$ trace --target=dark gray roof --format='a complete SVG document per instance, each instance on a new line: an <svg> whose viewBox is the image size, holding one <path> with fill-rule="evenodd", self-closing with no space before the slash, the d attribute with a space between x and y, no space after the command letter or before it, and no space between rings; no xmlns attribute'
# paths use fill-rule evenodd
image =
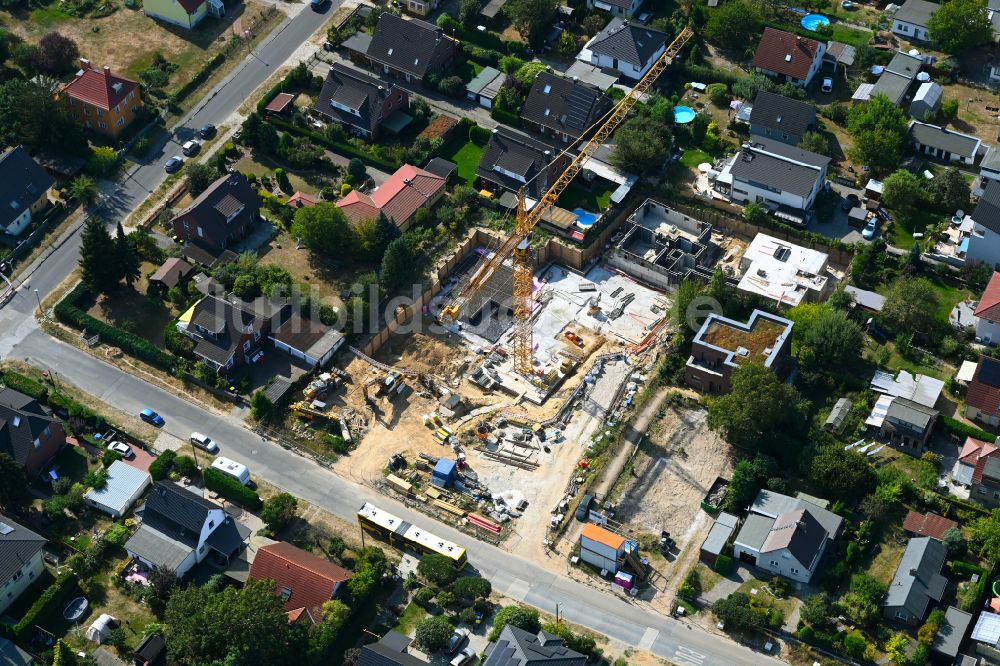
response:
<svg viewBox="0 0 1000 666"><path fill-rule="evenodd" d="M751 509L751 514L760 514L774 518L783 513L807 507L810 512L829 534L832 539L839 534L843 523L843 518L809 500L807 495L792 497L764 489L757 494Z"/></svg>
<svg viewBox="0 0 1000 666"><path fill-rule="evenodd" d="M829 158L762 137L752 136L750 141L736 157L731 170L733 178L763 185L800 196L806 196L811 192L818 179L822 178L822 170L830 162Z"/></svg>
<svg viewBox="0 0 1000 666"><path fill-rule="evenodd" d="M498 166L506 171L523 176L528 183L528 195L536 199L541 195L539 179L535 178L538 173L544 170L557 153L548 145L500 125L492 134L486 146L477 171L477 176L513 191L517 191L525 184L517 179L497 171L493 167Z"/></svg>
<svg viewBox="0 0 1000 666"><path fill-rule="evenodd" d="M231 223L226 219L242 205L255 212L260 210L260 200L256 191L250 185L245 176L239 172L232 172L221 176L179 213L174 217L189 216L198 223L206 226L210 225L225 228Z"/></svg>
<svg viewBox="0 0 1000 666"><path fill-rule="evenodd" d="M908 91L913 79L887 70L883 72L871 90L870 97L874 97L879 94L885 95L891 103L898 106L904 100L905 96Z"/></svg>
<svg viewBox="0 0 1000 666"><path fill-rule="evenodd" d="M0 528L0 580L7 581L43 548L47 540L43 537L24 527L10 518L0 514L0 524L7 526Z"/></svg>
<svg viewBox="0 0 1000 666"><path fill-rule="evenodd" d="M941 542L929 537L919 537L910 539L897 568L883 604L887 609L904 608L911 616L922 618L927 609L930 600L940 601L948 580L940 574L947 557L947 549Z"/></svg>
<svg viewBox="0 0 1000 666"><path fill-rule="evenodd" d="M11 641L5 638L0 638L0 666L33 666L38 663L33 656L24 651Z"/></svg>
<svg viewBox="0 0 1000 666"><path fill-rule="evenodd" d="M810 508L801 508L794 511L781 514L775 519L767 537L759 551L763 553L786 549L800 563L807 568L811 566L816 556L824 546L829 535L812 514Z"/></svg>
<svg viewBox="0 0 1000 666"><path fill-rule="evenodd" d="M173 538L179 538L178 531L194 533L196 543L210 511L219 507L196 494L170 481L157 481L147 499L143 512L143 522L152 526Z"/></svg>
<svg viewBox="0 0 1000 666"><path fill-rule="evenodd" d="M58 420L54 418L35 400L28 396L9 388L0 388L0 453L8 453L20 465L24 466L34 446L34 442L48 426L62 427Z"/></svg>
<svg viewBox="0 0 1000 666"><path fill-rule="evenodd" d="M593 53L610 57L635 65L645 65L663 48L668 40L667 34L639 24L635 24L616 17L590 42L589 47Z"/></svg>
<svg viewBox="0 0 1000 666"><path fill-rule="evenodd" d="M0 155L0 229L6 228L27 209L40 199L54 183L54 179L37 164L21 146L17 146Z"/></svg>
<svg viewBox="0 0 1000 666"><path fill-rule="evenodd" d="M439 157L434 157L428 161L423 169L431 173L447 180L453 176L457 170L457 164Z"/></svg>
<svg viewBox="0 0 1000 666"><path fill-rule="evenodd" d="M313 106L314 110L339 122L358 127L369 132L373 131L382 119L380 115L381 108L392 91L392 84L339 63L334 63L327 75L322 89ZM357 115L333 106L332 101L358 111Z"/></svg>
<svg viewBox="0 0 1000 666"><path fill-rule="evenodd" d="M548 72L540 72L536 78L527 97L521 113L522 119L562 133L574 138L579 137L611 108L612 100L590 85L563 78Z"/></svg>
<svg viewBox="0 0 1000 666"><path fill-rule="evenodd" d="M996 233L1000 233L1000 181L990 179L972 214L972 219L977 223Z"/></svg>
<svg viewBox="0 0 1000 666"><path fill-rule="evenodd" d="M368 57L380 63L384 63L422 79L429 72L436 50L444 48L453 49L453 43L438 26L419 20L407 20L389 13L383 13L379 19L367 53Z"/></svg>
<svg viewBox="0 0 1000 666"><path fill-rule="evenodd" d="M139 528L125 544L125 549L129 552L158 567L167 569L176 570L185 560L196 546L191 546L157 530L146 524L142 524Z"/></svg>
<svg viewBox="0 0 1000 666"><path fill-rule="evenodd" d="M155 663L165 649L165 642L163 638L157 634L153 633L148 635L135 650L135 654L152 663Z"/></svg>
<svg viewBox="0 0 1000 666"><path fill-rule="evenodd" d="M923 61L917 57L901 51L897 51L884 70L906 77L911 80L915 78L923 65Z"/></svg>
<svg viewBox="0 0 1000 666"><path fill-rule="evenodd" d="M238 550L243 542L249 537L249 531L245 527L242 531L239 525L231 517L227 516L223 523L215 528L206 540L207 545L211 547L220 553L228 557Z"/></svg>
<svg viewBox="0 0 1000 666"><path fill-rule="evenodd" d="M427 662L405 652L411 641L407 637L394 631L389 631L378 642L363 646L360 650L358 666L426 666Z"/></svg>
<svg viewBox="0 0 1000 666"><path fill-rule="evenodd" d="M913 401L896 396L891 402L886 413L887 418L891 417L902 421L913 426L921 432L925 432L936 420L939 413L935 410Z"/></svg>
<svg viewBox="0 0 1000 666"><path fill-rule="evenodd" d="M526 666L540 664L564 666L584 666L587 657L566 647L561 638L543 631L533 634L508 624L504 628L496 642L487 647L487 655L482 666Z"/></svg>
<svg viewBox="0 0 1000 666"><path fill-rule="evenodd" d="M769 92L760 91L753 102L750 120L752 125L759 126L782 132L792 136L801 137L816 121L816 110L813 105Z"/></svg>
<svg viewBox="0 0 1000 666"><path fill-rule="evenodd" d="M736 522L736 518L730 514L723 512L715 522L712 527L701 548L702 551L714 554L720 554L731 537L735 529Z"/></svg>
<svg viewBox="0 0 1000 666"><path fill-rule="evenodd" d="M751 513L745 520L741 528L734 541L755 550L759 550L763 545L774 523L774 518L759 514Z"/></svg>
<svg viewBox="0 0 1000 666"><path fill-rule="evenodd" d="M953 659L957 657L961 645L971 623L972 615L950 605L946 610L944 622L940 626L933 643L931 650L936 653Z"/></svg>
<svg viewBox="0 0 1000 666"><path fill-rule="evenodd" d="M938 148L963 157L970 157L974 156L981 142L977 138L955 132L933 125L912 121L910 127L910 134L914 141L922 145Z"/></svg>
<svg viewBox="0 0 1000 666"><path fill-rule="evenodd" d="M922 0L906 0L901 8L894 14L893 19L924 27L926 27L930 16L933 15L940 6L939 4Z"/></svg>

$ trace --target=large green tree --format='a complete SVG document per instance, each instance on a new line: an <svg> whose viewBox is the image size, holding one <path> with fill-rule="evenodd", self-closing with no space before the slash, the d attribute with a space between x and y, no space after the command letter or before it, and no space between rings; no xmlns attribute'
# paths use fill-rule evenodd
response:
<svg viewBox="0 0 1000 666"><path fill-rule="evenodd" d="M896 333L912 333L931 334L937 326L936 315L939 305L938 295L931 283L923 278L916 279L899 277L890 284L880 318Z"/></svg>
<svg viewBox="0 0 1000 666"><path fill-rule="evenodd" d="M993 38L993 28L986 0L949 0L942 3L928 20L928 30L933 41L946 53L958 53L985 45Z"/></svg>
<svg viewBox="0 0 1000 666"><path fill-rule="evenodd" d="M431 553L422 556L418 564L417 570L420 576L438 588L443 588L449 586L458 577L458 572L449 558L435 553Z"/></svg>
<svg viewBox="0 0 1000 666"><path fill-rule="evenodd" d="M559 4L557 0L509 0L502 9L520 35L532 46L539 46L554 24Z"/></svg>
<svg viewBox="0 0 1000 666"><path fill-rule="evenodd" d="M141 260L132 239L126 235L120 221L116 227L115 248L115 254L114 259L117 264L119 279L123 279L130 289L140 276Z"/></svg>
<svg viewBox="0 0 1000 666"><path fill-rule="evenodd" d="M441 650L446 646L454 628L445 616L439 615L429 617L418 623L415 633L415 641L418 648L427 653L432 653Z"/></svg>
<svg viewBox="0 0 1000 666"><path fill-rule="evenodd" d="M885 172L896 166L901 160L907 129L907 120L901 108L892 103L885 94L878 94L869 101L854 107L849 111L847 120L848 130L855 144L851 157L879 171Z"/></svg>
<svg viewBox="0 0 1000 666"><path fill-rule="evenodd" d="M725 48L745 50L754 42L759 35L763 27L763 18L757 9L752 5L741 0L733 0L724 3L712 9L704 31L705 37Z"/></svg>
<svg viewBox="0 0 1000 666"><path fill-rule="evenodd" d="M197 196L206 190L221 174L215 167L208 163L193 163L188 165L185 171L186 186L192 196Z"/></svg>
<svg viewBox="0 0 1000 666"><path fill-rule="evenodd" d="M291 228L292 235L299 239L303 245L313 252L332 259L350 257L355 246L355 234L343 211L331 203L320 203L315 206L300 208L295 212Z"/></svg>
<svg viewBox="0 0 1000 666"><path fill-rule="evenodd" d="M386 249L382 261L379 279L380 285L385 292L391 294L404 285L406 281L415 279L415 266L416 256L412 248L406 239L401 237L392 241Z"/></svg>
<svg viewBox="0 0 1000 666"><path fill-rule="evenodd" d="M22 144L31 150L44 146L53 146L74 154L85 154L86 142L82 129L70 119L64 107L54 99L49 90L42 85L23 79L15 78L0 84L0 143L8 146Z"/></svg>
<svg viewBox="0 0 1000 666"><path fill-rule="evenodd" d="M644 174L662 167L668 158L671 145L671 137L667 126L647 116L640 115L631 118L621 125L615 133L615 143L612 159L616 165L633 173Z"/></svg>
<svg viewBox="0 0 1000 666"><path fill-rule="evenodd" d="M286 492L282 492L270 497L264 502L261 514L261 518L273 532L279 531L291 523L295 517L298 506L298 501L294 496Z"/></svg>
<svg viewBox="0 0 1000 666"><path fill-rule="evenodd" d="M850 591L846 596L844 605L847 616L858 624L867 625L877 619L880 614L882 599L886 592L887 588L885 584L871 576L864 574L857 574L851 578Z"/></svg>
<svg viewBox="0 0 1000 666"><path fill-rule="evenodd" d="M97 217L90 217L85 221L81 237L81 254L79 262L84 283L92 290L102 293L107 293L117 288L121 278L117 257L117 250L115 242L109 233L103 220Z"/></svg>
<svg viewBox="0 0 1000 666"><path fill-rule="evenodd" d="M539 614L536 609L518 605L510 605L502 608L495 616L489 637L489 641L495 641L504 628L508 624L533 634L539 632L540 626Z"/></svg>
<svg viewBox="0 0 1000 666"><path fill-rule="evenodd" d="M904 169L899 169L884 179L882 201L885 206L894 210L906 212L919 208L925 199L925 181L920 177Z"/></svg>
<svg viewBox="0 0 1000 666"><path fill-rule="evenodd" d="M990 515L975 519L969 526L969 543L972 549L979 555L987 558L994 562L1000 561L1000 509L993 509Z"/></svg>
<svg viewBox="0 0 1000 666"><path fill-rule="evenodd" d="M842 311L826 308L811 326L809 332L803 339L804 344L810 349L818 365L828 371L836 370L859 355L863 341L863 332L858 324L853 321Z"/></svg>
<svg viewBox="0 0 1000 666"><path fill-rule="evenodd" d="M950 167L943 173L932 179L927 186L934 204L940 208L952 213L960 209L964 209L968 206L971 192L969 183L957 167Z"/></svg>
<svg viewBox="0 0 1000 666"><path fill-rule="evenodd" d="M865 456L853 450L844 450L839 444L821 448L812 460L809 470L809 480L823 492L823 496L834 498L845 498L860 497L872 491L876 482L875 472Z"/></svg>

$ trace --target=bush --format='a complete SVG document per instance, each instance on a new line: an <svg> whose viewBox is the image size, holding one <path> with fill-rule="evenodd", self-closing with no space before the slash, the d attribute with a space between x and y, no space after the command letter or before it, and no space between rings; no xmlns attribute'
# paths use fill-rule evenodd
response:
<svg viewBox="0 0 1000 666"><path fill-rule="evenodd" d="M262 504L257 492L243 485L235 479L212 468L207 468L203 475L205 487L227 499L238 504L247 509L256 510L260 508Z"/></svg>
<svg viewBox="0 0 1000 666"><path fill-rule="evenodd" d="M416 627L415 640L418 648L427 653L433 653L445 647L452 633L453 629L449 621L444 616L432 616L421 621Z"/></svg>
<svg viewBox="0 0 1000 666"><path fill-rule="evenodd" d="M973 575L978 575L982 578L986 576L986 571L984 568L961 561L952 561L949 564L953 574L964 579L971 579Z"/></svg>
<svg viewBox="0 0 1000 666"><path fill-rule="evenodd" d="M198 466L196 461L193 457L185 455L180 455L175 458L173 464L173 468L179 476L191 478L198 476Z"/></svg>
<svg viewBox="0 0 1000 666"><path fill-rule="evenodd" d="M175 451L169 449L164 451L150 464L149 471L150 475L154 481L165 479L168 475L173 466L177 455Z"/></svg>
<svg viewBox="0 0 1000 666"><path fill-rule="evenodd" d="M109 449L105 449L102 455L102 465L106 468L110 467L114 462L122 460L122 456L119 452Z"/></svg>
<svg viewBox="0 0 1000 666"><path fill-rule="evenodd" d="M100 538L109 545L115 548L123 548L130 535L129 529L122 524L114 522Z"/></svg>
<svg viewBox="0 0 1000 666"><path fill-rule="evenodd" d="M989 442L995 441L996 437L974 426L959 421L951 417L946 416L942 414L940 418L941 425L948 430L962 437L970 437Z"/></svg>
<svg viewBox="0 0 1000 666"><path fill-rule="evenodd" d="M470 601L479 598L487 598L491 593L492 589L490 581L484 578L472 576L467 576L461 578L454 583L452 590L458 598Z"/></svg>
<svg viewBox="0 0 1000 666"><path fill-rule="evenodd" d="M69 600L69 595L76 589L76 579L72 571L63 571L57 578L33 604L13 629L14 634L18 642L26 644L35 632L35 626L45 620L52 613L61 612L64 603Z"/></svg>
<svg viewBox="0 0 1000 666"><path fill-rule="evenodd" d="M732 559L728 556L720 554L717 558L713 568L717 572L723 575L727 575L730 573L732 566Z"/></svg>
<svg viewBox="0 0 1000 666"><path fill-rule="evenodd" d="M419 605L426 608L431 602L434 597L434 591L429 588L425 587L417 591L414 596L414 601Z"/></svg>
<svg viewBox="0 0 1000 666"><path fill-rule="evenodd" d="M5 386L19 392L24 394L41 402L45 402L48 395L48 388L41 383L27 376L11 371L2 372L0 379Z"/></svg>
<svg viewBox="0 0 1000 666"><path fill-rule="evenodd" d="M485 146L488 142L491 136L491 132L486 128L476 125L470 126L468 135L470 140L477 146Z"/></svg>

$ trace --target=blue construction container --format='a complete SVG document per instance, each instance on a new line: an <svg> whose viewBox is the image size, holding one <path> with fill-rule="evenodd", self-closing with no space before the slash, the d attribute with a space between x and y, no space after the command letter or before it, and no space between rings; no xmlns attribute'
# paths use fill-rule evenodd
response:
<svg viewBox="0 0 1000 666"><path fill-rule="evenodd" d="M441 488L451 486L456 477L457 471L457 462L443 457L438 459L431 476L430 483Z"/></svg>

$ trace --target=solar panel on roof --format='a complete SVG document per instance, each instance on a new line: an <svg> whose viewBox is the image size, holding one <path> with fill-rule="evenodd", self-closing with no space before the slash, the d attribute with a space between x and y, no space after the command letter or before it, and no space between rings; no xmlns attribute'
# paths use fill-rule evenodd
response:
<svg viewBox="0 0 1000 666"><path fill-rule="evenodd" d="M0 535L6 535L12 533L14 530L14 528L6 523L0 522Z"/></svg>
<svg viewBox="0 0 1000 666"><path fill-rule="evenodd" d="M979 381L994 387L1000 387L1000 362L987 357L983 357L979 373Z"/></svg>

